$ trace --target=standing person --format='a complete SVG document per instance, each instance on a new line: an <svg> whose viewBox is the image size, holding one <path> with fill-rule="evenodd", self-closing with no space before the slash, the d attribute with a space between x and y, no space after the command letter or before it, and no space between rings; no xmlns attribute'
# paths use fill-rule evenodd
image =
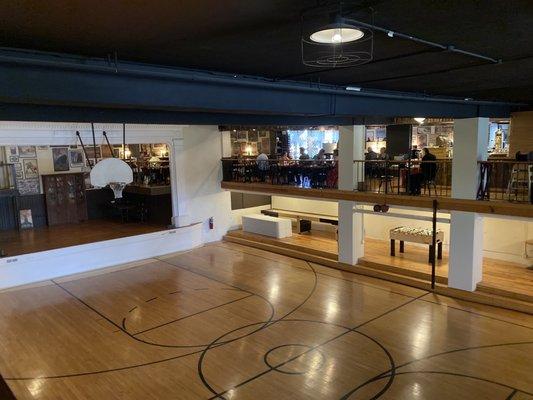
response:
<svg viewBox="0 0 533 400"><path fill-rule="evenodd" d="M423 154L421 168L422 173L424 182L434 181L436 174L437 166L435 162L436 160L436 156L430 152L428 148L424 148L422 152Z"/></svg>
<svg viewBox="0 0 533 400"><path fill-rule="evenodd" d="M259 175L262 182L264 182L268 171L270 170L268 155L264 154L266 153L260 153L256 159L257 166L259 171Z"/></svg>
<svg viewBox="0 0 533 400"><path fill-rule="evenodd" d="M297 184L300 185L304 184L305 179L306 175L306 168L309 163L299 163L298 169L298 173L296 175ZM299 150L300 152L299 160L301 161L305 161L310 159L309 155L305 152L305 148L301 146Z"/></svg>

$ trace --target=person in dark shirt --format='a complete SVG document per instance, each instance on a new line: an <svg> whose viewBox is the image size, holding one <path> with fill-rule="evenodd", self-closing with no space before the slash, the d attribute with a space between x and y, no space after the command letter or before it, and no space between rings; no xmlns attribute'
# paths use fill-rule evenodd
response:
<svg viewBox="0 0 533 400"><path fill-rule="evenodd" d="M378 158L378 154L376 152L375 153L371 147L368 147L367 152L365 155L365 160L375 160Z"/></svg>
<svg viewBox="0 0 533 400"><path fill-rule="evenodd" d="M310 159L309 155L305 152L305 148L304 147L300 147L299 151L300 151L299 159L302 160L308 160Z"/></svg>
<svg viewBox="0 0 533 400"><path fill-rule="evenodd" d="M423 148L423 154L421 166L421 171L423 176L423 180L426 182L435 180L437 165L435 162L436 160L436 156L430 152L428 148Z"/></svg>

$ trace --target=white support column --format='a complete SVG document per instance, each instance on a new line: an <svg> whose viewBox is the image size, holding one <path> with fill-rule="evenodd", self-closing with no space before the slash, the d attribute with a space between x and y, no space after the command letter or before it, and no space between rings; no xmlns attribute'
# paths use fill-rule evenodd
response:
<svg viewBox="0 0 533 400"><path fill-rule="evenodd" d="M475 291L477 283L481 281L482 277L483 249L483 218L479 214L467 212L453 212L451 214L450 247L448 287L471 291ZM486 160L489 128L489 122L488 118L455 119L454 132L454 143L452 167L452 197L462 199L475 199L479 183L479 172L478 161Z"/></svg>
<svg viewBox="0 0 533 400"><path fill-rule="evenodd" d="M362 214L354 214L355 202L347 201L339 201L338 206L339 224L338 228L339 252L339 262L351 265L355 265L359 258L363 257L364 253L364 233L363 218ZM348 190L353 191L357 182L361 179L364 174L358 172L358 168L354 164L354 159L361 159L364 152L364 146L365 126L339 126L339 171L338 186L340 190Z"/></svg>
<svg viewBox="0 0 533 400"><path fill-rule="evenodd" d="M177 227L182 227L190 224L190 219L187 213L187 206L185 197L183 191L183 182L181 182L180 171L180 154L183 150L183 138L175 138L170 143L170 163L171 185L172 215L172 226Z"/></svg>

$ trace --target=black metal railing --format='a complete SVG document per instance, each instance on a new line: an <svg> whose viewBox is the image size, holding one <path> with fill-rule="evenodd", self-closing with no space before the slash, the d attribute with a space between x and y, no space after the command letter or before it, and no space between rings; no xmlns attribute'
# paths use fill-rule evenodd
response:
<svg viewBox="0 0 533 400"><path fill-rule="evenodd" d="M353 185L356 191L387 194L435 197L451 197L452 187L452 160L440 160L432 161L410 160L401 161L391 160L354 160L356 180ZM338 162L333 160L259 160L255 158L223 158L222 162L223 166L223 180L237 182L262 182L275 185L286 185L304 188L336 189L338 185ZM477 189L477 199L487 201L508 201L522 203L533 203L533 162L506 160L478 162L480 179ZM478 182L472 182L474 191Z"/></svg>
<svg viewBox="0 0 533 400"><path fill-rule="evenodd" d="M324 188L333 189L337 188L338 174L338 166L336 161L332 160L258 160L255 158L222 158L223 172L223 180L237 182L261 182L279 185L287 185L305 188Z"/></svg>
<svg viewBox="0 0 533 400"><path fill-rule="evenodd" d="M532 198L533 168L533 162L528 161L500 160L478 161L480 176L480 182L477 193L477 200L506 201L524 203L533 203Z"/></svg>
<svg viewBox="0 0 533 400"><path fill-rule="evenodd" d="M441 197L450 197L452 178L451 173L452 167L451 160L422 161L416 160L395 161L391 160L354 160L357 179L357 190L361 191L388 194L411 195L418 196Z"/></svg>

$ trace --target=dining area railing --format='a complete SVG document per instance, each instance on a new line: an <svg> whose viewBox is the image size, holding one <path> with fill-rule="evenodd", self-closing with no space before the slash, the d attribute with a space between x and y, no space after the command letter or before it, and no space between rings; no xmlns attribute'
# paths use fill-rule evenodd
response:
<svg viewBox="0 0 533 400"><path fill-rule="evenodd" d="M354 160L357 179L357 190L367 192L390 194L418 196L441 197L451 197L451 191L452 176L451 172L452 168L451 160L422 161L418 160Z"/></svg>
<svg viewBox="0 0 533 400"><path fill-rule="evenodd" d="M312 159L308 160L258 160L255 158L222 158L223 180L235 182L259 182L268 183L276 185L287 185L305 188L309 188L336 189L338 178L338 166L336 161L327 159L321 160L316 160Z"/></svg>
<svg viewBox="0 0 533 400"><path fill-rule="evenodd" d="M356 191L388 195L400 195L434 197L452 197L452 159L428 161L416 160L354 160L355 179L354 186ZM254 158L222 158L223 180L227 182L262 183L277 185L285 185L303 188L330 189L338 189L338 162L332 159L318 160L286 160L278 159L258 160ZM477 201L500 201L522 203L533 203L533 161L498 160L478 161L479 173L479 183L473 181L473 191L477 193Z"/></svg>
<svg viewBox="0 0 533 400"><path fill-rule="evenodd" d="M477 192L477 200L504 201L522 203L533 203L532 193L533 175L533 161L504 160L491 160L487 161L478 161L480 182Z"/></svg>

